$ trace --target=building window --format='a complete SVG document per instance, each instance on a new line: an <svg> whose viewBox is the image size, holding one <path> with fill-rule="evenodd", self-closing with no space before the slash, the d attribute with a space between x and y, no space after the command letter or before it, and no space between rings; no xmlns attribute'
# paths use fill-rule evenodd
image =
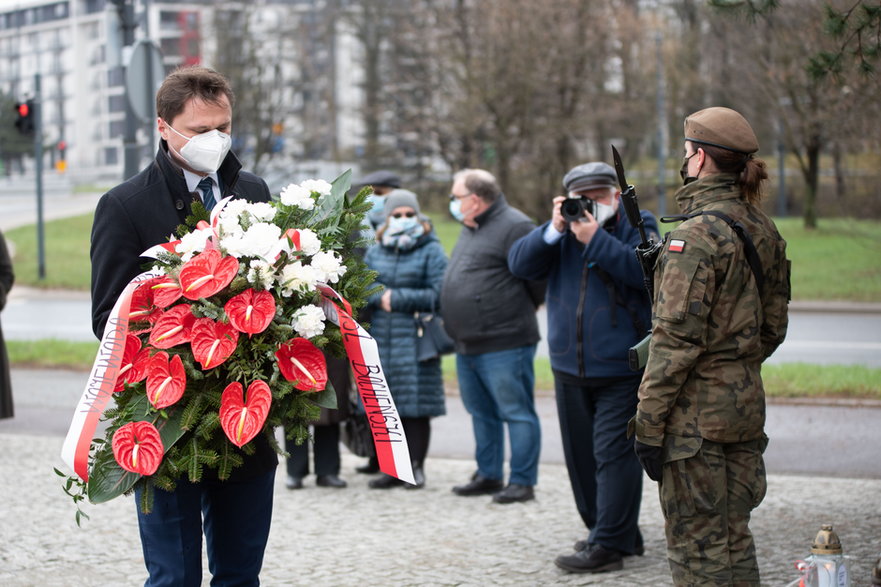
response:
<svg viewBox="0 0 881 587"><path fill-rule="evenodd" d="M119 161L118 152L118 147L106 147L104 150L104 163L107 165L117 165Z"/></svg>

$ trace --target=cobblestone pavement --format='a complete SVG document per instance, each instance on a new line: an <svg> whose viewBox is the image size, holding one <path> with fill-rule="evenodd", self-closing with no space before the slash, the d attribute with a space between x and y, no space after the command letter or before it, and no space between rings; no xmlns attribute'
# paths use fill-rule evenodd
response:
<svg viewBox="0 0 881 587"><path fill-rule="evenodd" d="M453 495L449 488L466 480L472 471L472 462L462 459L429 459L426 466L427 486L421 490L372 490L365 486L369 478L352 470L362 461L347 453L343 457L343 475L350 483L345 490L318 488L310 476L303 490L289 491L283 487L283 467L278 469L272 529L260 580L266 586L319 585L554 585L663 586L671 584L664 554L663 524L654 484L646 479L640 523L646 542L646 555L626 559L623 571L597 575L568 575L554 567L555 556L571 551L573 542L585 536L574 506L564 465L542 463L535 502L497 506L487 497L464 498ZM78 529L74 522L75 508L62 492L61 481L51 469L60 464L61 437L0 433L0 505L0 584L7 587L118 586L143 584L145 577L132 498L122 497L107 504L83 506L90 518ZM821 478L776 475L769 478L768 497L754 513L752 526L757 542L763 585L783 586L797 577L792 563L805 555L821 523L833 522L849 558L854 587L870 586L870 571L881 550L881 480Z"/></svg>

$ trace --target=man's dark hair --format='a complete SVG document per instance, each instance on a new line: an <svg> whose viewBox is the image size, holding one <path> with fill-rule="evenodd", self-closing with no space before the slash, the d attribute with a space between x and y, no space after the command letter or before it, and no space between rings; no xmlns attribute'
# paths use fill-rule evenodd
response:
<svg viewBox="0 0 881 587"><path fill-rule="evenodd" d="M223 75L212 69L200 66L181 67L168 75L157 92L156 99L157 115L167 122L171 121L184 110L186 103L191 99L196 97L209 103L218 105L222 103L221 96L226 96L231 108L234 103L234 95L228 81Z"/></svg>
<svg viewBox="0 0 881 587"><path fill-rule="evenodd" d="M487 171L482 169L463 169L455 174L454 180L462 179L467 190L476 195L487 203L492 203L500 196L501 190L495 177Z"/></svg>

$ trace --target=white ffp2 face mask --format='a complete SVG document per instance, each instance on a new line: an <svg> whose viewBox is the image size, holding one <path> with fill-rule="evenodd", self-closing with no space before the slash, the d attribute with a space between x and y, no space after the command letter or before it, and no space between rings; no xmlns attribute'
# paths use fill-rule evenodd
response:
<svg viewBox="0 0 881 587"><path fill-rule="evenodd" d="M167 127L188 141L179 152L180 157L194 170L205 173L215 173L231 148L231 139L229 135L215 129L208 132L199 134L192 137L187 137L175 129L166 122Z"/></svg>

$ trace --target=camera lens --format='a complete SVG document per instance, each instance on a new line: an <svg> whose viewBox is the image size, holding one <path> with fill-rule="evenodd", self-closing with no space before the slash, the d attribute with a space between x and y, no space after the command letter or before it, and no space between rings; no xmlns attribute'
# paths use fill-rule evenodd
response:
<svg viewBox="0 0 881 587"><path fill-rule="evenodd" d="M564 219L569 222L573 222L578 221L583 218L585 209L588 209L588 202L592 203L592 201L586 198L570 198L563 201L561 205L561 214Z"/></svg>

